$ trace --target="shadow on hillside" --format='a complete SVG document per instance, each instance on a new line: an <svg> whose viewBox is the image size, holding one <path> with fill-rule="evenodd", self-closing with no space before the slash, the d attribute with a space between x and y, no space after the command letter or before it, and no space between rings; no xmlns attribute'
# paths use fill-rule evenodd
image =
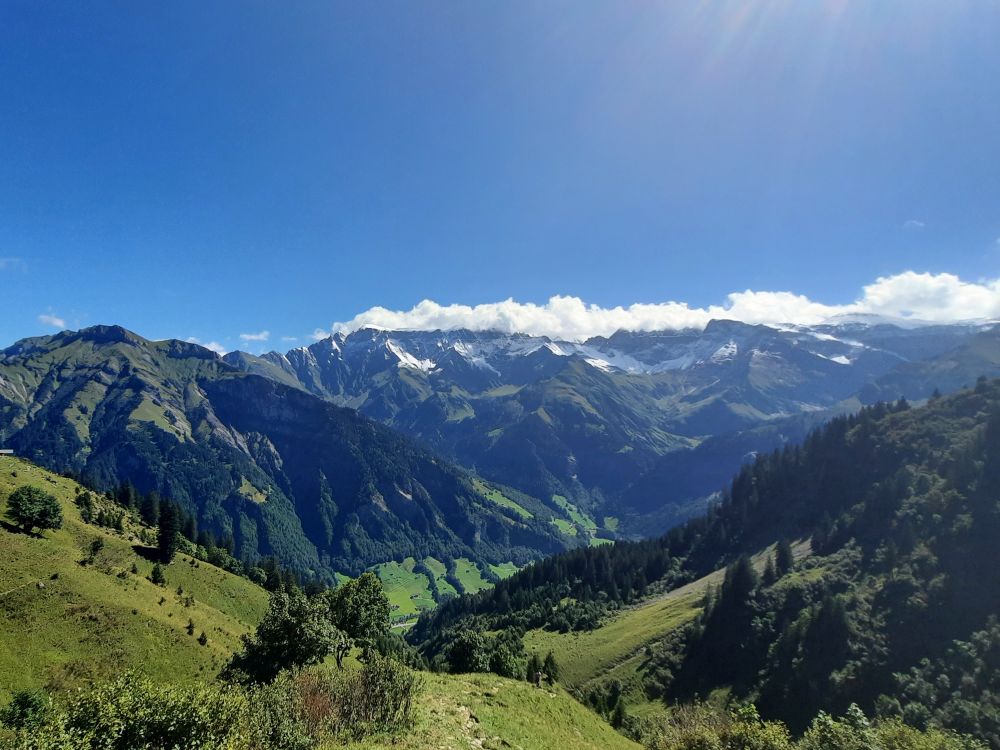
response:
<svg viewBox="0 0 1000 750"><path fill-rule="evenodd" d="M144 559L150 562L161 562L161 556L158 548L141 545L132 545L132 548L135 553Z"/></svg>
<svg viewBox="0 0 1000 750"><path fill-rule="evenodd" d="M0 527L10 532L25 535L34 538L42 538L43 535L39 532L29 531L21 527L8 522L0 520Z"/></svg>

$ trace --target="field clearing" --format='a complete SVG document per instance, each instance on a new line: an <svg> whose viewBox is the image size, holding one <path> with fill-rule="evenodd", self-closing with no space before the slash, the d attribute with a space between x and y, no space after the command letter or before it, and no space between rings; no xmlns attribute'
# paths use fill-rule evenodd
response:
<svg viewBox="0 0 1000 750"><path fill-rule="evenodd" d="M626 683L637 676L643 660L642 651L647 644L660 640L674 630L688 623L700 614L705 593L708 587L721 585L725 570L719 570L664 594L627 608L613 615L596 630L565 634L538 629L527 632L523 639L528 652L535 651L542 657L551 650L560 666L562 682L571 688L581 687L594 680L612 676ZM799 541L791 546L796 559L801 559L810 554L809 541ZM757 570L762 570L773 549L772 545L751 558ZM809 576L821 576L823 571L809 571Z"/></svg>
<svg viewBox="0 0 1000 750"><path fill-rule="evenodd" d="M486 484L478 479L473 479L473 485L480 494L491 502L499 506L507 508L512 510L523 519L527 520L533 518L533 514L515 501L509 498L497 489Z"/></svg>
<svg viewBox="0 0 1000 750"><path fill-rule="evenodd" d="M694 619L700 611L704 590L712 576L708 576L664 596L625 610L615 615L595 630L566 634L542 630L532 630L525 634L524 641L527 652L535 651L542 657L551 650L560 666L560 679L569 687L579 687L593 679L604 675L614 667L633 656L649 642L660 639L676 628Z"/></svg>
<svg viewBox="0 0 1000 750"><path fill-rule="evenodd" d="M416 562L413 557L406 557L402 563L392 561L377 565L373 569L381 580L390 604L392 618L415 618L423 610L433 608L436 604L432 596L428 579L425 574L413 572Z"/></svg>
<svg viewBox="0 0 1000 750"><path fill-rule="evenodd" d="M489 588L491 584L483 578L478 566L471 560L467 558L462 557L455 559L455 576L463 586L466 593L475 593L485 588Z"/></svg>

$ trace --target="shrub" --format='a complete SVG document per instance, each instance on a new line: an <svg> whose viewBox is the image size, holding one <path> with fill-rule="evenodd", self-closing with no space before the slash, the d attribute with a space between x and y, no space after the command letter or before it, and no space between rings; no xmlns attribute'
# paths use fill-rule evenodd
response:
<svg viewBox="0 0 1000 750"><path fill-rule="evenodd" d="M162 568L159 563L155 563L151 571L150 580L154 585L165 586L166 582L166 578Z"/></svg>
<svg viewBox="0 0 1000 750"><path fill-rule="evenodd" d="M247 709L246 698L238 692L207 687L163 687L127 672L113 681L72 697L65 709L43 725L22 733L22 746L34 750L62 748L77 750L151 750L155 748L196 747L206 750L233 750L250 747L243 719Z"/></svg>
<svg viewBox="0 0 1000 750"><path fill-rule="evenodd" d="M787 728L780 722L761 721L753 705L743 707L731 713L726 712L701 704L674 707L666 719L645 738L647 746L653 750L792 750L793 745Z"/></svg>
<svg viewBox="0 0 1000 750"><path fill-rule="evenodd" d="M208 685L198 687L162 686L127 672L112 682L94 688L71 699L64 710L50 716L47 721L23 729L18 733L19 747L25 750L164 750L168 748L197 748L201 750L307 750L316 744L299 719L296 694L289 679L247 691L237 687Z"/></svg>
<svg viewBox="0 0 1000 750"><path fill-rule="evenodd" d="M972 738L947 731L932 729L924 731L905 725L899 719L891 719L872 724L858 707L852 704L843 718L837 719L823 712L816 717L798 744L799 750L986 750L986 745Z"/></svg>
<svg viewBox="0 0 1000 750"><path fill-rule="evenodd" d="M414 672L393 659L373 653L360 670L327 675L328 692L332 699L332 709L327 725L331 733L347 738L361 738L372 734L396 732L408 726L412 719L413 700L421 688L421 682Z"/></svg>
<svg viewBox="0 0 1000 750"><path fill-rule="evenodd" d="M15 729L28 728L42 724L50 713L50 704L47 698L41 693L29 691L20 691L14 694L10 702L0 713L0 724Z"/></svg>
<svg viewBox="0 0 1000 750"><path fill-rule="evenodd" d="M249 733L253 740L251 747L255 750L306 750L315 746L316 740L320 735L321 725L311 725L303 721L303 713L297 681L288 673L284 673L270 684L252 687L247 693L249 706L253 709L248 713Z"/></svg>
<svg viewBox="0 0 1000 750"><path fill-rule="evenodd" d="M876 734L882 750L986 750L986 745L966 735L960 735L946 730L930 729L922 731L907 725L898 719L881 720L876 727Z"/></svg>
<svg viewBox="0 0 1000 750"><path fill-rule="evenodd" d="M451 643L447 653L451 673L487 672L490 670L491 644L483 634L475 630L469 629L459 633Z"/></svg>
<svg viewBox="0 0 1000 750"><path fill-rule="evenodd" d="M30 532L36 527L40 529L60 529L62 522L62 510L57 500L52 494L32 485L22 485L12 492L8 499L6 515L17 525Z"/></svg>

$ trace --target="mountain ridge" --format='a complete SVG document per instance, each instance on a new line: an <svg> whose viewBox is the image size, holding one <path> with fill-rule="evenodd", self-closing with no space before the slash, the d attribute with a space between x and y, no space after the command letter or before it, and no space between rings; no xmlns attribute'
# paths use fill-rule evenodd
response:
<svg viewBox="0 0 1000 750"><path fill-rule="evenodd" d="M539 497L557 494L569 497L596 516L628 516L629 531L641 534L663 531L662 523L647 524L636 510L654 503L629 501L630 487L651 485L641 480L673 456L727 436L750 451L773 449L780 424L788 423L785 443L803 438L806 425L879 399L899 397L892 373L911 369L907 398L930 395L935 373L918 366L983 337L997 351L996 326L989 322L913 325L855 316L811 326L776 327L713 319L704 329L622 332L577 342L497 331L397 331L369 328L328 336L309 346L257 356L241 352L226 354L226 360L244 370L272 377L363 413L408 434L485 477ZM730 450L719 472L685 476L680 483L692 487L691 494L662 493L663 505L697 508L740 464ZM981 374L1000 374L999 360L981 357L987 368L961 368L948 379L946 391L969 383ZM684 518L667 510L661 518Z"/></svg>
<svg viewBox="0 0 1000 750"><path fill-rule="evenodd" d="M237 556L253 559L273 554L300 571L331 578L334 572L356 573L370 564L412 555L445 559L466 556L494 563L523 562L577 542L540 517L525 518L488 500L466 474L405 437L352 410L327 403L301 390L237 369L203 346L172 340L153 342L118 326L100 326L20 342L0 352L0 431L6 444L44 466L81 475L90 485L106 490L128 480L143 492L154 490L194 512L202 529L232 538Z"/></svg>

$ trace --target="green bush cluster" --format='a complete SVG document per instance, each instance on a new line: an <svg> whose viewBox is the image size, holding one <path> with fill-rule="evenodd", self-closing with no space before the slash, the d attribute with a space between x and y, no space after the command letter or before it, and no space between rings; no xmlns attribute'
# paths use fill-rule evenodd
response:
<svg viewBox="0 0 1000 750"><path fill-rule="evenodd" d="M388 658L375 655L358 671L284 673L270 684L247 687L217 684L195 686L161 685L131 672L71 697L64 705L51 707L45 698L20 696L1 714L9 735L0 734L0 745L18 750L163 750L167 748L197 748L201 750L308 750L330 736L361 738L374 734L398 732L411 722L413 700L421 686L413 671Z"/></svg>
<svg viewBox="0 0 1000 750"><path fill-rule="evenodd" d="M31 485L22 485L13 491L7 499L7 507L6 516L19 526L26 531L31 532L36 528L40 530L53 529L60 529L63 520L61 507L54 495L39 488Z"/></svg>
<svg viewBox="0 0 1000 750"><path fill-rule="evenodd" d="M674 707L664 719L638 727L633 721L633 733L641 734L645 746L650 750L986 750L986 745L968 736L937 729L920 730L893 719L871 722L857 706L852 704L842 718L836 718L822 711L817 715L801 738L795 740L782 722L761 720L755 708L750 704L728 713L701 703Z"/></svg>

